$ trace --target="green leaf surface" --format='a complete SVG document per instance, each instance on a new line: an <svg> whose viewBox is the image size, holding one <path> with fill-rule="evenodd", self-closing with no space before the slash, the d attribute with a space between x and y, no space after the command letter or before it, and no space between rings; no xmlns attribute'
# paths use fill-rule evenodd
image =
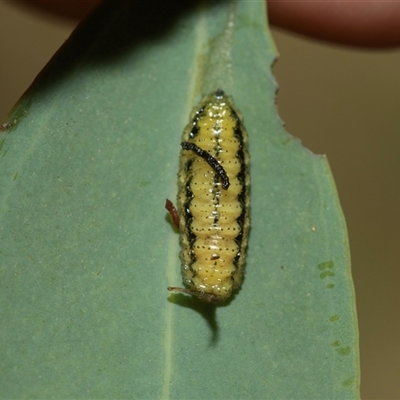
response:
<svg viewBox="0 0 400 400"><path fill-rule="evenodd" d="M326 157L313 155L285 131L275 109L276 85L270 69L277 54L268 31L264 3L243 1L185 2L134 2L121 0L107 2L79 27L23 97L0 135L0 199L1 397L6 398L264 399L321 398L355 399L359 397L359 361L355 305L346 228ZM181 286L178 235L171 226L164 206L165 198L176 198L180 135L201 95L220 88L232 96L248 130L251 161L251 229L245 279L240 291L228 304L212 309L180 294L169 294L167 285Z"/></svg>

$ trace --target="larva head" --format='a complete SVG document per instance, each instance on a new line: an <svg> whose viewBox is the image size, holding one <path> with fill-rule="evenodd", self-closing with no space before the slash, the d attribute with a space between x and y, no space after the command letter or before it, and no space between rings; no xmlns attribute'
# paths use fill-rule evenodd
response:
<svg viewBox="0 0 400 400"><path fill-rule="evenodd" d="M215 97L220 100L221 99L225 96L225 94L223 90L219 89L215 92Z"/></svg>

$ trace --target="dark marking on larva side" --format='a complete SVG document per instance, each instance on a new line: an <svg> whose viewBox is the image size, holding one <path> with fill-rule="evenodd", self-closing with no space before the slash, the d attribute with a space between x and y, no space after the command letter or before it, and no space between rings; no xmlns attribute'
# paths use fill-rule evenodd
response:
<svg viewBox="0 0 400 400"><path fill-rule="evenodd" d="M250 180L248 167L249 161L247 146L247 134L239 113L221 89L203 98L199 105L192 113L188 124L183 133L179 175L179 190L177 204L180 234L182 273L185 288L167 287L171 291L176 291L195 296L204 302L218 303L227 300L235 289L240 287L243 276L249 229L249 190ZM169 203L167 207L174 222L176 216L172 207Z"/></svg>
<svg viewBox="0 0 400 400"><path fill-rule="evenodd" d="M211 154L195 145L194 143L186 142L182 142L181 145L184 150L191 150L199 156L203 158L217 173L221 179L223 189L228 189L230 184L229 179L223 167L219 163Z"/></svg>
<svg viewBox="0 0 400 400"><path fill-rule="evenodd" d="M192 121L192 127L189 134L190 138L193 138L197 136L199 129L198 125L197 124L198 120L204 115L204 110L205 109L201 108L200 109L196 111L195 115Z"/></svg>

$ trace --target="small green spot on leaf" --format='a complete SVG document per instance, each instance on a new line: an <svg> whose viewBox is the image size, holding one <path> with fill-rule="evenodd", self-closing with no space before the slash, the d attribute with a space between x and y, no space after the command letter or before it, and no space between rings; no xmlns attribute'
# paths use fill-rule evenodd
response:
<svg viewBox="0 0 400 400"><path fill-rule="evenodd" d="M325 286L329 289L335 288L333 287L336 285L333 284L328 284Z"/></svg>
<svg viewBox="0 0 400 400"><path fill-rule="evenodd" d="M337 321L339 319L339 315L334 315L332 316L328 319L332 322Z"/></svg>
<svg viewBox="0 0 400 400"><path fill-rule="evenodd" d="M18 176L18 172L17 171L14 175L13 180L15 181L16 180Z"/></svg>
<svg viewBox="0 0 400 400"><path fill-rule="evenodd" d="M336 342L331 343L331 346L334 347L339 347L341 344L342 343L338 340L334 341Z"/></svg>
<svg viewBox="0 0 400 400"><path fill-rule="evenodd" d="M322 279L323 279L329 276L336 276L334 275L336 274L331 271L328 270L326 271L321 272L320 277Z"/></svg>
<svg viewBox="0 0 400 400"><path fill-rule="evenodd" d="M341 347L335 350L341 355L346 356L350 354L351 350L352 349L348 346L344 347Z"/></svg>
<svg viewBox="0 0 400 400"><path fill-rule="evenodd" d="M354 377L351 378L347 379L342 382L342 385L345 387L349 387L353 386L355 378L354 380Z"/></svg>
<svg viewBox="0 0 400 400"><path fill-rule="evenodd" d="M322 271L328 269L333 269L334 265L333 261L327 261L323 262L319 264L318 263L318 268Z"/></svg>

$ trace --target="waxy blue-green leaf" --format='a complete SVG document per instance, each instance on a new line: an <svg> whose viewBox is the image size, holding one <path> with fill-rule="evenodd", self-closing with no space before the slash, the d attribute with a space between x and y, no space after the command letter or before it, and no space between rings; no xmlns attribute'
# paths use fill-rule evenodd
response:
<svg viewBox="0 0 400 400"><path fill-rule="evenodd" d="M359 374L357 326L346 228L326 158L313 155L285 131L275 109L276 85L270 69L277 54L268 31L264 3L243 1L185 2L136 2L117 0L108 2L80 26L23 97L0 136L0 197L1 395L5 398L71 398L198 399L358 398ZM164 206L165 198L176 198L180 135L199 97L219 88L230 95L243 116L249 136L252 175L251 204L252 224L244 285L231 302L214 310L184 296L166 292L167 285L181 286L178 235L171 226Z"/></svg>

